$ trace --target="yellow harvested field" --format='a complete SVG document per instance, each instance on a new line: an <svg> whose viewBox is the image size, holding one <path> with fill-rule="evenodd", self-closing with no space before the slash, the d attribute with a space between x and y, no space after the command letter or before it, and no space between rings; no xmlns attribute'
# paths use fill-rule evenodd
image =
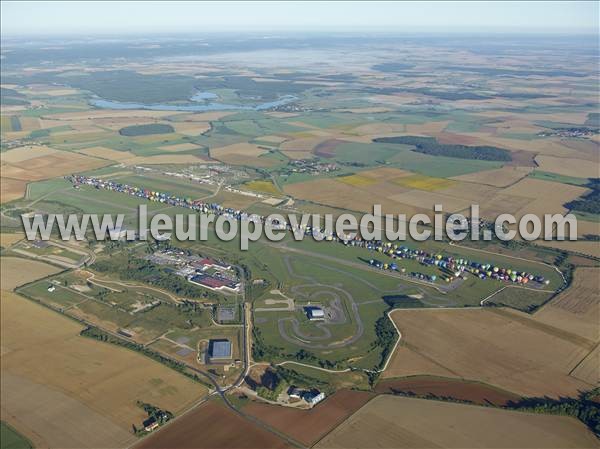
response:
<svg viewBox="0 0 600 449"><path fill-rule="evenodd" d="M439 193L461 199L468 200L474 204L484 204L491 200L494 197L502 192L500 188L487 185L478 184L453 180L454 184L440 192Z"/></svg>
<svg viewBox="0 0 600 449"><path fill-rule="evenodd" d="M243 195L232 192L227 191L223 191L219 193L217 198L219 203L226 207L237 209L245 209L261 200L254 196Z"/></svg>
<svg viewBox="0 0 600 449"><path fill-rule="evenodd" d="M458 377L448 369L423 355L416 352L407 346L400 344L397 348L391 358L388 366L382 376L383 379L390 378L394 378L420 375L426 373L432 376L436 376L452 378Z"/></svg>
<svg viewBox="0 0 600 449"><path fill-rule="evenodd" d="M571 372L571 376L593 385L598 385L600 382L600 346L596 346L596 348L585 357L579 365Z"/></svg>
<svg viewBox="0 0 600 449"><path fill-rule="evenodd" d="M114 161L123 161L127 159L131 159L136 157L134 154L128 151L119 151L104 147L96 146L79 150L78 153L90 156L109 160Z"/></svg>
<svg viewBox="0 0 600 449"><path fill-rule="evenodd" d="M30 440L36 448L48 448L53 447L68 448L72 447L93 449L101 447L108 448L127 447L135 441L135 437L124 429L83 403L72 398L58 390L13 374L3 369L1 378L2 400L0 405L3 421L5 420L12 426L16 428ZM87 428L94 428L94 432L83 432Z"/></svg>
<svg viewBox="0 0 600 449"><path fill-rule="evenodd" d="M418 135L429 136L432 134L442 132L447 127L450 122L448 121L433 121L422 124L407 124L405 132L412 135Z"/></svg>
<svg viewBox="0 0 600 449"><path fill-rule="evenodd" d="M129 445L112 439L124 440L130 435L132 424L140 425L147 414L135 404L138 399L178 414L208 393L206 388L167 367L129 350L79 336L81 325L48 309L10 292L2 292L2 381L10 380L11 391L5 402L6 389L2 389L2 408L39 435L58 438L61 429L82 447L123 447ZM48 441L49 447L65 447L63 440ZM66 397L69 404L59 400L40 400ZM40 397L30 394L32 390L39 392Z"/></svg>
<svg viewBox="0 0 600 449"><path fill-rule="evenodd" d="M77 89L60 86L44 85L33 85L24 90L26 92L38 95L59 96L79 94L81 92Z"/></svg>
<svg viewBox="0 0 600 449"><path fill-rule="evenodd" d="M280 195L280 193L276 186L269 180L254 180L244 184L244 187L249 190L274 195Z"/></svg>
<svg viewBox="0 0 600 449"><path fill-rule="evenodd" d="M320 130L321 128L317 126L305 123L306 122L296 121L291 121L287 122L289 125L299 127L299 128L314 129Z"/></svg>
<svg viewBox="0 0 600 449"><path fill-rule="evenodd" d="M360 114L362 113L366 114L377 113L391 112L393 109L386 107L365 107L363 108L362 108L339 109L340 112L347 112Z"/></svg>
<svg viewBox="0 0 600 449"><path fill-rule="evenodd" d="M265 157L260 157L248 156L240 154L232 154L227 155L219 156L218 161L231 165L236 165L247 166L257 168L268 168L273 166L277 164L277 160Z"/></svg>
<svg viewBox="0 0 600 449"><path fill-rule="evenodd" d="M403 213L409 215L417 213L432 213L433 209L429 210L425 209L420 206L412 206L398 202L394 199L395 195L399 195L403 188L398 186L399 192L388 197L382 196L390 193L390 185L380 184L375 184L361 188L331 179L326 178L285 185L284 192L296 198L311 201L319 204L361 212L373 212L373 204L381 204L383 213L391 213L396 214Z"/></svg>
<svg viewBox="0 0 600 449"><path fill-rule="evenodd" d="M257 140L274 143L279 143L283 142L287 140L287 138L285 137L274 135L271 135L267 136L262 136Z"/></svg>
<svg viewBox="0 0 600 449"><path fill-rule="evenodd" d="M36 117L26 117L21 116L19 119L20 124L23 131L29 131L36 130L40 128L40 122L38 118Z"/></svg>
<svg viewBox="0 0 600 449"><path fill-rule="evenodd" d="M538 240L536 243L537 245L561 249L564 250L572 251L600 258L600 243L593 241L585 241L581 240L573 241L550 241ZM586 222L579 220L578 223L578 235L580 236L588 233L580 226Z"/></svg>
<svg viewBox="0 0 600 449"><path fill-rule="evenodd" d="M497 169L481 171L454 177L451 179L498 187L507 187L519 181L529 174L534 169L527 167L511 167L507 166Z"/></svg>
<svg viewBox="0 0 600 449"><path fill-rule="evenodd" d="M176 132L183 135L188 136L198 136L212 129L210 123L206 122L185 121L183 122L170 122L170 125L174 127Z"/></svg>
<svg viewBox="0 0 600 449"><path fill-rule="evenodd" d="M454 186L456 182L448 179L431 177L423 175L413 175L411 176L402 176L392 181L393 182L407 188L429 191L434 191L448 188Z"/></svg>
<svg viewBox="0 0 600 449"><path fill-rule="evenodd" d="M203 164L216 162L215 161L208 160L197 156L185 154L181 155L177 154L166 154L167 155L144 156L146 157L138 156L121 161L128 165L133 165L146 164L150 165L171 164Z"/></svg>
<svg viewBox="0 0 600 449"><path fill-rule="evenodd" d="M10 233L2 232L4 233L0 233L0 247L1 245L4 249L5 248L21 240L25 237L23 233Z"/></svg>
<svg viewBox="0 0 600 449"><path fill-rule="evenodd" d="M337 181L345 183L354 186L368 186L376 183L377 181L371 178L363 176L356 174L352 175L346 176L336 178Z"/></svg>
<svg viewBox="0 0 600 449"><path fill-rule="evenodd" d="M537 312L534 316L535 320L564 330L596 342L600 341L600 293L598 288L600 281L600 268L580 267L575 270L573 282L569 288L561 293Z"/></svg>
<svg viewBox="0 0 600 449"><path fill-rule="evenodd" d="M410 171L392 167L381 167L373 169L366 170L360 171L360 176L367 177L385 181L405 176L411 176L415 174Z"/></svg>
<svg viewBox="0 0 600 449"><path fill-rule="evenodd" d="M562 205L580 196L589 191L587 188L569 185L560 185L560 189L555 182L531 178L525 178L520 181L503 190L496 198L496 200L502 202L505 195L511 195L525 197L534 200L525 207L512 211L508 210L507 212L513 212L518 220L523 214L532 213L541 217L545 214L554 213L564 213L568 210Z"/></svg>
<svg viewBox="0 0 600 449"><path fill-rule="evenodd" d="M578 221L578 235L581 236L587 234L591 234L600 235L600 222L587 221L580 219Z"/></svg>
<svg viewBox="0 0 600 449"><path fill-rule="evenodd" d="M278 162L272 158L259 157L268 153L268 151L258 145L247 143L239 143L217 148L210 149L210 155L212 158L231 165L244 165L267 168L274 165Z"/></svg>
<svg viewBox="0 0 600 449"><path fill-rule="evenodd" d="M151 124L157 123L157 119L150 117L146 118L134 117L127 118L123 117L101 117L99 118L95 118L91 120L69 121L68 124L72 127L80 127L84 123L93 124L99 127L111 129L109 130L117 131L127 126L131 126ZM59 126L58 124L53 126ZM61 121L56 121L60 123ZM64 124L64 121L61 122Z"/></svg>
<svg viewBox="0 0 600 449"><path fill-rule="evenodd" d="M495 219L499 214L508 213L514 214L519 210L526 208L535 201L534 199L522 196L512 195L508 195L501 191L498 195L496 195L490 200L480 205L480 216L489 219Z"/></svg>
<svg viewBox="0 0 600 449"><path fill-rule="evenodd" d="M34 158L51 155L56 153L59 151L46 146L34 145L36 146L31 146L26 146L20 147L4 152L0 154L0 161L3 163L17 163L29 160Z"/></svg>
<svg viewBox="0 0 600 449"><path fill-rule="evenodd" d="M109 164L107 161L71 152L52 150L53 152L47 155L31 158L17 162L4 163L3 158L2 175L7 177L24 181L34 181L52 178L81 171L85 171L105 166Z"/></svg>
<svg viewBox="0 0 600 449"><path fill-rule="evenodd" d="M545 448L599 448L598 441L583 423L572 417L525 413L502 409L386 395L379 395L370 401L319 442L315 447L325 449L368 448L471 448L540 449Z"/></svg>
<svg viewBox="0 0 600 449"><path fill-rule="evenodd" d="M12 201L23 197L25 193L27 182L20 180L6 178L4 172L4 166L2 166L0 170L2 172L2 176L0 178L0 203L4 203Z"/></svg>
<svg viewBox="0 0 600 449"><path fill-rule="evenodd" d="M28 105L8 105L0 104L0 112L3 114L15 113L24 111L28 109Z"/></svg>
<svg viewBox="0 0 600 449"><path fill-rule="evenodd" d="M286 118L295 117L299 115L298 113L285 112L279 111L275 111L271 112L268 112L265 114L276 118Z"/></svg>
<svg viewBox="0 0 600 449"><path fill-rule="evenodd" d="M222 118L235 113L236 112L214 111L212 112L187 113L179 114L175 117L177 121L190 122L207 122L220 120ZM167 115L172 115L171 113Z"/></svg>
<svg viewBox="0 0 600 449"><path fill-rule="evenodd" d="M218 159L222 157L234 154L253 157L257 157L267 152L268 151L255 144L247 143L239 143L231 145L215 148L210 149L210 154L212 158Z"/></svg>
<svg viewBox="0 0 600 449"><path fill-rule="evenodd" d="M402 346L438 365L432 373L425 371L419 374L437 374L440 366L456 377L483 382L523 396L576 396L579 392L593 387L588 383L568 375L594 346L594 342L580 336L541 322L524 313L502 308L482 309L396 310L391 315L402 335ZM383 377L394 377L414 374L414 368L401 357L394 357Z"/></svg>
<svg viewBox="0 0 600 449"><path fill-rule="evenodd" d="M420 101L422 97L420 94L410 93L400 93L392 95L375 95L369 98L373 102L391 105L392 106L399 106L409 104L413 104Z"/></svg>
<svg viewBox="0 0 600 449"><path fill-rule="evenodd" d="M191 143L182 143L180 144L169 145L158 147L161 149L170 152L188 151L192 150L196 150L200 148L199 146Z"/></svg>
<svg viewBox="0 0 600 449"><path fill-rule="evenodd" d="M551 121L563 123L583 124L587 120L588 114L585 112L559 112L546 114L538 113L528 113L518 113L513 115L517 117L521 117L523 120L532 121Z"/></svg>
<svg viewBox="0 0 600 449"><path fill-rule="evenodd" d="M443 211L451 213L461 211L471 207L472 201L470 200L448 195L442 193L420 190L410 190L405 192L392 195L388 197L391 200L402 204L426 209L431 214L433 214L435 205L438 204L443 206Z"/></svg>
<svg viewBox="0 0 600 449"><path fill-rule="evenodd" d="M566 176L570 176L584 178L594 178L599 176L600 172L600 159L597 158L596 161L577 159L570 157L557 157L545 155L538 155L535 159L539 166L539 170L555 173Z"/></svg>
<svg viewBox="0 0 600 449"><path fill-rule="evenodd" d="M393 134L394 135L398 135L398 133L404 133L406 130L406 125L402 124L392 123L370 123L372 124L361 125L352 129L351 132L358 135L381 136Z"/></svg>
<svg viewBox="0 0 600 449"><path fill-rule="evenodd" d="M62 271L62 269L39 261L15 257L0 257L0 277L3 290L11 290L19 286L50 275Z"/></svg>
<svg viewBox="0 0 600 449"><path fill-rule="evenodd" d="M289 153L302 152L312 152L315 147L329 139L321 137L308 137L304 138L298 138L293 140L289 140L284 142L280 145L280 150L287 154Z"/></svg>
<svg viewBox="0 0 600 449"><path fill-rule="evenodd" d="M284 152L285 156L286 156L290 159L294 160L307 159L315 158L315 154L310 151L295 151L291 152Z"/></svg>

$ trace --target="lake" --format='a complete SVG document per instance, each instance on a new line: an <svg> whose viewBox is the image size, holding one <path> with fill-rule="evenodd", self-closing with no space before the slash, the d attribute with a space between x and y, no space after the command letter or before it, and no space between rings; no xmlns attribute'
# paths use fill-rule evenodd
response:
<svg viewBox="0 0 600 449"><path fill-rule="evenodd" d="M189 99L202 104L146 104L130 102L121 102L106 100L101 98L97 98L90 100L90 104L98 108L123 110L132 109L157 110L160 111L179 111L198 112L228 110L254 110L256 111L265 110L292 102L298 98L291 95L282 96L276 101L261 103L253 106L249 105L236 105L205 101L218 98L218 96L209 92L200 92L195 94Z"/></svg>

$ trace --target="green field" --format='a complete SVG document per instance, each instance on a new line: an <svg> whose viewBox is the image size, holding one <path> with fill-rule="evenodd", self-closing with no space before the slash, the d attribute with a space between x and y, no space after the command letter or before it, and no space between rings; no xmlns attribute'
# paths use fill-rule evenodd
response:
<svg viewBox="0 0 600 449"><path fill-rule="evenodd" d="M550 181L566 184L569 184L579 186L583 186L589 183L589 178L580 178L568 176L561 175L557 174L538 170L533 170L528 176L532 178Z"/></svg>
<svg viewBox="0 0 600 449"><path fill-rule="evenodd" d="M365 144L353 143L345 143L336 147L334 159L343 162L357 162L367 165L377 165L386 164L434 177L450 177L502 167L501 163L493 161L472 160L428 155L412 151L412 147L407 145L378 143Z"/></svg>
<svg viewBox="0 0 600 449"><path fill-rule="evenodd" d="M134 137L135 136L143 136L157 134L165 134L172 133L176 130L170 125L166 124L160 124L154 123L156 124L134 125L125 127L120 129L119 132L122 136Z"/></svg>
<svg viewBox="0 0 600 449"><path fill-rule="evenodd" d="M141 187L154 191L164 192L169 194L197 199L212 194L212 190L208 186L199 183L177 178L157 175L145 175L120 176L114 179L120 183L128 184L132 186Z"/></svg>
<svg viewBox="0 0 600 449"><path fill-rule="evenodd" d="M32 443L25 437L19 433L13 428L3 421L0 421L0 449L29 449L33 448Z"/></svg>
<svg viewBox="0 0 600 449"><path fill-rule="evenodd" d="M168 296L155 290L150 290L141 285L137 287L125 287L121 284L112 284L112 288L119 288L119 292L88 283L83 279L67 273L30 284L18 289L21 294L62 310L77 317L84 317L88 320L97 323L113 323L116 327L133 329L142 340L149 340L170 331L178 330L182 331L208 328L212 326L210 310L200 308L196 310L183 306L176 306ZM136 308L142 305L148 305L156 301L161 301L159 305L136 312ZM111 286L108 282L99 280L100 284ZM52 292L47 290L52 284L56 289Z"/></svg>

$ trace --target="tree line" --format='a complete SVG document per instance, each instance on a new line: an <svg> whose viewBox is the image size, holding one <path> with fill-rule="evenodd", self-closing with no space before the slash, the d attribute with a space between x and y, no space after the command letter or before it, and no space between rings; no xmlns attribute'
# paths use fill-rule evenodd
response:
<svg viewBox="0 0 600 449"><path fill-rule="evenodd" d="M470 146L454 144L441 144L435 138L429 137L407 136L397 136L393 137L374 138L372 142L410 145L416 147L413 151L434 156L443 156L456 158L493 161L511 161L512 159L510 151L501 148L490 146Z"/></svg>

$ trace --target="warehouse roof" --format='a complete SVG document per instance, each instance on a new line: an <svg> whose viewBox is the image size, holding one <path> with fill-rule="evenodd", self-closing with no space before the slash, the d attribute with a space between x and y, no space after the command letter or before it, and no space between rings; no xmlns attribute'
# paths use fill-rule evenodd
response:
<svg viewBox="0 0 600 449"><path fill-rule="evenodd" d="M222 358L224 359L232 357L232 348L230 340L222 339L224 340L210 340L209 345L209 354L211 358Z"/></svg>

